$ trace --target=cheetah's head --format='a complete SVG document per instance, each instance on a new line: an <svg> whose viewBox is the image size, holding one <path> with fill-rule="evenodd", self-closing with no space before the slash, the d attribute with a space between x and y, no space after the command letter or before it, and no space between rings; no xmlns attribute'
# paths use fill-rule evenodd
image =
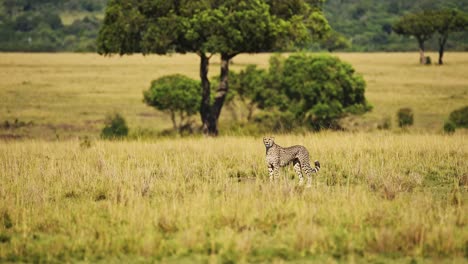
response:
<svg viewBox="0 0 468 264"><path fill-rule="evenodd" d="M263 139L264 145L267 147L265 148L269 148L273 146L274 144L274 137L264 137Z"/></svg>

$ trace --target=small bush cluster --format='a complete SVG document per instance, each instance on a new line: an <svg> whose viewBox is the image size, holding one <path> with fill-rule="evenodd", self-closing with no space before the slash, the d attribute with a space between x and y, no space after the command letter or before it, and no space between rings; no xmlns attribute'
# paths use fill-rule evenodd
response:
<svg viewBox="0 0 468 264"><path fill-rule="evenodd" d="M398 110L397 115L399 127L405 127L412 126L414 122L414 114L412 109L410 108L402 108Z"/></svg>
<svg viewBox="0 0 468 264"><path fill-rule="evenodd" d="M449 119L445 121L444 126L444 131L447 133L451 133L455 132L456 128L468 128L468 106L466 106L455 110L450 113L449 118Z"/></svg>
<svg viewBox="0 0 468 264"><path fill-rule="evenodd" d="M105 123L105 127L102 129L101 134L101 138L106 139L117 139L122 138L127 136L129 130L125 120L120 114L116 113L111 115L110 115L106 117Z"/></svg>

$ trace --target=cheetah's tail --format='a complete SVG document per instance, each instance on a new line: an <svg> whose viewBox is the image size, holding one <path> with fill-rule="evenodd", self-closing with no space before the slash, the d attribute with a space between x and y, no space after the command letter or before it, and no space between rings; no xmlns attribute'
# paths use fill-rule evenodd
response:
<svg viewBox="0 0 468 264"><path fill-rule="evenodd" d="M315 167L314 170L316 174L320 169L320 167L321 167L319 162L317 159L314 163Z"/></svg>

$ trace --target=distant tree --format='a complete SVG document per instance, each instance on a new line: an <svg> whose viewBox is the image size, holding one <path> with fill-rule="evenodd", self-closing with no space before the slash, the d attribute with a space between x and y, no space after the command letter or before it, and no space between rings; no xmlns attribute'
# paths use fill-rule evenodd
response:
<svg viewBox="0 0 468 264"><path fill-rule="evenodd" d="M328 23L321 11L322 0L296 0L292 1L272 0L246 0L242 1L234 0L221 1L213 0L169 0L165 1L135 0L109 0L104 21L98 39L98 53L103 54L130 54L135 52L164 54L172 52L195 52L200 58L200 75L202 90L200 112L204 133L211 135L218 135L218 120L229 89L228 83L229 67L230 60L240 53L251 53L290 49L295 45L309 41L312 35L321 37L329 28ZM212 54L220 54L221 59L220 68L220 81L213 100L211 98L211 90L208 75L208 67Z"/></svg>
<svg viewBox="0 0 468 264"><path fill-rule="evenodd" d="M166 111L170 113L172 123L175 130L180 130L183 126L187 125L189 118L199 111L201 98L199 81L198 82L180 74L173 75L165 76L153 81L149 90L143 92L144 101L147 105L152 106L161 111ZM179 119L177 123L177 115Z"/></svg>
<svg viewBox="0 0 468 264"><path fill-rule="evenodd" d="M430 12L435 31L438 33L439 55L439 59L438 61L439 65L443 65L443 57L446 44L450 33L460 31L464 31L468 30L468 14L460 11L454 10L448 10L444 10L434 11Z"/></svg>
<svg viewBox="0 0 468 264"><path fill-rule="evenodd" d="M426 64L425 54L424 56L425 47L424 45L426 41L430 39L435 32L435 29L433 23L433 18L430 12L426 11L416 13L411 13L404 16L393 25L393 31L400 35L409 36L413 36L417 39L419 47L420 53L420 64Z"/></svg>

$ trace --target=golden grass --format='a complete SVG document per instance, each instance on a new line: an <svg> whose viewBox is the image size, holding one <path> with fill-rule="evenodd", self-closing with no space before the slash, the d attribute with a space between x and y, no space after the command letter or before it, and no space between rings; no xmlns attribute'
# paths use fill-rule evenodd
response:
<svg viewBox="0 0 468 264"><path fill-rule="evenodd" d="M55 134L65 137L87 134L97 135L102 126L103 120L106 114L113 111L121 112L128 121L131 130L146 129L157 131L170 128L171 124L167 115L144 105L142 101L142 91L149 88L150 81L167 74L181 73L198 79L199 58L194 54L163 56L148 56L144 57L140 55L104 57L94 54L41 54L19 53L0 53L0 122L18 120L26 122L33 121L35 125L14 131L0 131L3 134L15 134L36 138L55 138ZM393 124L396 128L396 111L401 107L411 107L415 113L415 130L441 131L443 123L451 111L466 104L468 91L466 70L468 66L468 53L446 53L446 66L421 66L417 64L418 55L414 53L338 53L337 56L350 63L363 75L367 82L366 98L374 105L374 110L363 117L353 120L360 127L375 129L377 123L387 117L393 118ZM231 69L237 71L249 64L255 64L267 68L270 54L241 54L235 58ZM210 71L211 76L219 74L218 58L213 56ZM226 107L222 113L221 126L227 125L231 119L231 114ZM430 54L434 59L436 54Z"/></svg>
<svg viewBox="0 0 468 264"><path fill-rule="evenodd" d="M268 182L261 138L238 137L165 139L154 141L110 142L92 141L90 148L76 140L57 142L33 141L14 141L1 143L0 156L0 261L49 262L94 261L233 262L271 261L360 262L422 260L436 262L466 262L466 247L468 239L468 201L466 179L468 172L468 145L464 134L449 136L424 134L360 133L320 133L293 136L289 135L277 136L276 141L282 145L303 144L309 148L312 159L319 159L323 165L313 188L305 189L297 185L292 168L282 170L281 179L273 183Z"/></svg>

